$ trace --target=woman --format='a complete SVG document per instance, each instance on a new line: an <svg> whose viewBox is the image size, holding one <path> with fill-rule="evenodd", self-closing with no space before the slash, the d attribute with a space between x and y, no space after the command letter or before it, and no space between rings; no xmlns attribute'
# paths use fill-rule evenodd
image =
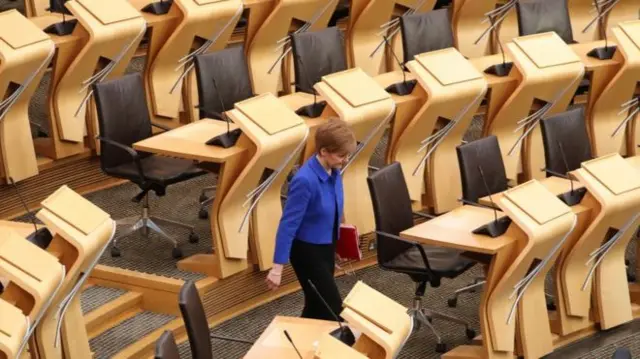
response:
<svg viewBox="0 0 640 359"><path fill-rule="evenodd" d="M340 170L356 147L356 142L353 133L344 121L333 119L319 126L315 135L316 153L306 161L293 178L289 186L288 196L276 237L274 264L266 279L267 285L274 290L280 286L283 266L290 261L304 293L305 300L302 317L329 320L334 320L333 314L329 311L309 284L309 279L336 314L342 311L342 301L334 279L335 259L335 244L338 238L340 221L343 217L343 205L344 201L342 180Z"/></svg>

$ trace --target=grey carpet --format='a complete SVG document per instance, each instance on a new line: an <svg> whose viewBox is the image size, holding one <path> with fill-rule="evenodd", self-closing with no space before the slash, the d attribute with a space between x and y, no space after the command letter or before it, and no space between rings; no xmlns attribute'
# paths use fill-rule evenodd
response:
<svg viewBox="0 0 640 359"><path fill-rule="evenodd" d="M128 292L121 289L96 286L92 286L82 292L81 297L81 305L83 314L86 314L114 300Z"/></svg>

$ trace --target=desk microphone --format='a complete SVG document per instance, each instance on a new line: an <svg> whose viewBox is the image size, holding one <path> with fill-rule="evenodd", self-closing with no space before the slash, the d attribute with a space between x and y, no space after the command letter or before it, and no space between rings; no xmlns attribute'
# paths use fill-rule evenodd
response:
<svg viewBox="0 0 640 359"><path fill-rule="evenodd" d="M403 76L403 82L390 85L385 89L387 92L396 94L400 96L405 96L411 94L417 84L417 80L407 81L406 76L405 67L403 63L399 59L392 47L386 35L382 35L385 42L393 57L396 61L399 66Z"/></svg>
<svg viewBox="0 0 640 359"><path fill-rule="evenodd" d="M326 106L327 102L325 101L317 102L317 90L313 87L314 83L310 79L306 67L302 59L299 54L294 55L301 66L301 73L304 74L306 80L309 84L313 93L314 100L313 104L304 106L295 111L296 115L303 116L310 118L315 118L320 117Z"/></svg>
<svg viewBox="0 0 640 359"><path fill-rule="evenodd" d="M355 342L355 337L351 330L347 327L343 326L342 322L336 313L332 309L328 304L324 298L310 279L308 279L308 283L321 300L324 305L335 319L339 326L339 328L331 332L330 335L339 340L345 344L352 347Z"/></svg>
<svg viewBox="0 0 640 359"><path fill-rule="evenodd" d="M586 54L590 57L595 58L601 60L612 59L618 47L614 46L608 47L608 38L606 29L606 25L604 20L605 16L605 10L600 7L598 0L594 0L594 4L596 8L598 15L598 24L600 32L601 37L603 37L605 41L605 46L593 49ZM608 13L615 4L606 10ZM589 26L588 26L582 31L585 32Z"/></svg>
<svg viewBox="0 0 640 359"><path fill-rule="evenodd" d="M240 128L230 131L230 120L226 113L226 108L218 87L214 77L212 77L213 86L214 86L218 100L219 100L222 110L221 116L223 116L227 124L227 129L226 133L216 136L210 139L206 143L206 145L216 146L225 148L229 148L233 146L237 141L242 132Z"/></svg>
<svg viewBox="0 0 640 359"><path fill-rule="evenodd" d="M37 226L34 215L29 209L12 177L9 177L8 180L13 187L23 207L26 211L34 228L34 232L28 235L26 239L37 246L42 249L46 249L49 245L53 237L50 231L45 227L38 229Z"/></svg>
<svg viewBox="0 0 640 359"><path fill-rule="evenodd" d="M45 33L58 35L59 36L63 36L68 35L72 33L78 21L75 19L68 21L66 19L66 15L71 15L71 12L63 5L67 0L49 0L49 6L50 6L47 10L53 13L62 13L62 22L52 24L43 30Z"/></svg>
<svg viewBox="0 0 640 359"><path fill-rule="evenodd" d="M293 341L287 330L284 330L284 333L287 339L291 344L300 359L304 359L303 358Z"/></svg>
<svg viewBox="0 0 640 359"><path fill-rule="evenodd" d="M495 76L502 77L508 76L513 66L513 62L506 62L506 57L504 49L500 40L497 35L496 31L493 31L495 37L495 41L498 45L502 58L502 63L500 64L493 65L487 68L484 72ZM488 16L492 26L495 26L495 20L492 16Z"/></svg>
<svg viewBox="0 0 640 359"><path fill-rule="evenodd" d="M154 2L150 3L141 9L142 12L158 15L167 14L169 11L173 2L173 0L160 0L160 2Z"/></svg>
<svg viewBox="0 0 640 359"><path fill-rule="evenodd" d="M568 163L562 144L558 140L557 142L566 172L566 177L570 182L570 192L568 192L558 195L558 198L562 200L566 204L569 206L573 206L579 204L586 193L586 188L582 188L576 191L574 188L574 184L573 177L569 174L570 170ZM553 174L555 173L549 172Z"/></svg>
<svg viewBox="0 0 640 359"><path fill-rule="evenodd" d="M476 234L487 235L493 238L499 237L505 233L512 221L509 217L502 217L498 220L496 205L492 198L490 190L483 172L482 167L478 164L478 170L489 199L493 207L494 219L493 221L482 226L474 230L472 233Z"/></svg>

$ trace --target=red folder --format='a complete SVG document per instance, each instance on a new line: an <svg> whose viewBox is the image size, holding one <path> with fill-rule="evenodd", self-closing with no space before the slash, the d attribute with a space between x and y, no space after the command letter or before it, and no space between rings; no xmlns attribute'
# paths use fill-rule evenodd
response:
<svg viewBox="0 0 640 359"><path fill-rule="evenodd" d="M359 235L356 227L352 225L345 224L341 224L340 228L339 237L336 246L336 254L344 260L362 260L362 253L360 249L360 244Z"/></svg>

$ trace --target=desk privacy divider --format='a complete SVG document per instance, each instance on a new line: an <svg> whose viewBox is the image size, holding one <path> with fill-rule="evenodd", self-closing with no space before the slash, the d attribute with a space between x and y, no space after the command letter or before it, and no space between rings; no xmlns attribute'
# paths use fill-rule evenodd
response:
<svg viewBox="0 0 640 359"><path fill-rule="evenodd" d="M533 180L505 192L498 201L498 206L514 221L507 233L511 233L519 242L519 252L508 267L502 278L491 292L488 302L488 313L491 337L482 339L491 342L492 351L512 353L529 358L539 358L553 351L552 335L546 309L544 285L546 275L554 263L568 237L576 225L576 215L562 202L537 181ZM515 342L520 343L522 353L516 350Z"/></svg>
<svg viewBox="0 0 640 359"><path fill-rule="evenodd" d="M541 133L538 124L541 118L565 111L572 99L585 71L580 59L562 40L557 34L551 32L515 38L513 42L506 45L506 49L515 64L513 71L517 71L521 82L488 126L490 134L498 137L508 180L516 182L521 170L524 180L545 178L545 172L541 170L545 165L544 152Z"/></svg>
<svg viewBox="0 0 640 359"><path fill-rule="evenodd" d="M27 317L22 313L20 309L15 307L4 300L0 299L0 322L0 358L9 359L17 359L18 352L22 343L25 339L30 323Z"/></svg>
<svg viewBox="0 0 640 359"><path fill-rule="evenodd" d="M146 85L150 95L152 112L161 119L172 120L177 126L181 107L190 113L192 108L198 104L195 77L189 80L193 76L194 59L197 55L211 51L221 50L225 47L242 12L243 4L242 0L226 0L208 1L186 0L174 0L174 4L170 11L179 14L180 21L148 67L146 75ZM183 106L182 97L185 80L191 85L185 89L189 97L196 97L191 99L193 106ZM192 49L194 44L198 39L204 43L193 52Z"/></svg>
<svg viewBox="0 0 640 359"><path fill-rule="evenodd" d="M578 180L587 188L589 197L595 202L592 222L571 251L560 270L564 279L565 298L568 314L573 317L572 330L577 331L590 325L590 314L594 312L596 320L602 329L609 329L627 322L633 319L626 273L624 257L626 248L640 223L638 212L640 205L640 179L636 170L618 154L611 154L583 163L581 169L573 172Z"/></svg>
<svg viewBox="0 0 640 359"><path fill-rule="evenodd" d="M449 48L419 55L407 65L427 94L427 101L404 129L391 152L391 160L401 163L412 201L421 203L424 192L427 198L426 207L432 207L436 214L447 212L460 205L458 199L462 197L462 189L455 147L460 144L487 90L487 83L481 73L477 70L454 48Z"/></svg>
<svg viewBox="0 0 640 359"><path fill-rule="evenodd" d="M309 131L303 120L274 95L267 93L235 104L235 109L228 112L229 117L238 125L251 143L249 147L250 157L246 165L222 202L218 220L225 235L222 239L225 260L246 261L249 248L249 238L252 237L254 254L261 270L269 270L272 266L277 227L282 213L282 209L280 197L282 185L304 146ZM223 268L223 277L233 274ZM261 179L266 172L270 174L262 184Z"/></svg>
<svg viewBox="0 0 640 359"><path fill-rule="evenodd" d="M46 34L16 10L0 13L0 176L17 182L38 174L36 155L29 122L28 110L30 100L40 82L45 71L55 52L53 43Z"/></svg>
<svg viewBox="0 0 640 359"><path fill-rule="evenodd" d="M37 352L40 358L55 359L88 358L92 354L80 304L80 290L115 234L115 223L108 214L78 194L67 187L63 186L42 202L43 209L36 215L54 235L49 251L57 255L59 260L66 267L66 275L60 290L55 296L50 307L36 331L35 345L30 349Z"/></svg>
<svg viewBox="0 0 640 359"><path fill-rule="evenodd" d="M375 227L372 204L366 184L369 161L387 126L395 114L396 106L390 95L377 83L360 69L356 68L325 76L314 87L327 102L329 107L343 120L348 124L354 133L358 146L355 152L351 156L348 163L342 169L345 198L344 212L346 222L355 225L360 233L364 234L374 231Z"/></svg>

